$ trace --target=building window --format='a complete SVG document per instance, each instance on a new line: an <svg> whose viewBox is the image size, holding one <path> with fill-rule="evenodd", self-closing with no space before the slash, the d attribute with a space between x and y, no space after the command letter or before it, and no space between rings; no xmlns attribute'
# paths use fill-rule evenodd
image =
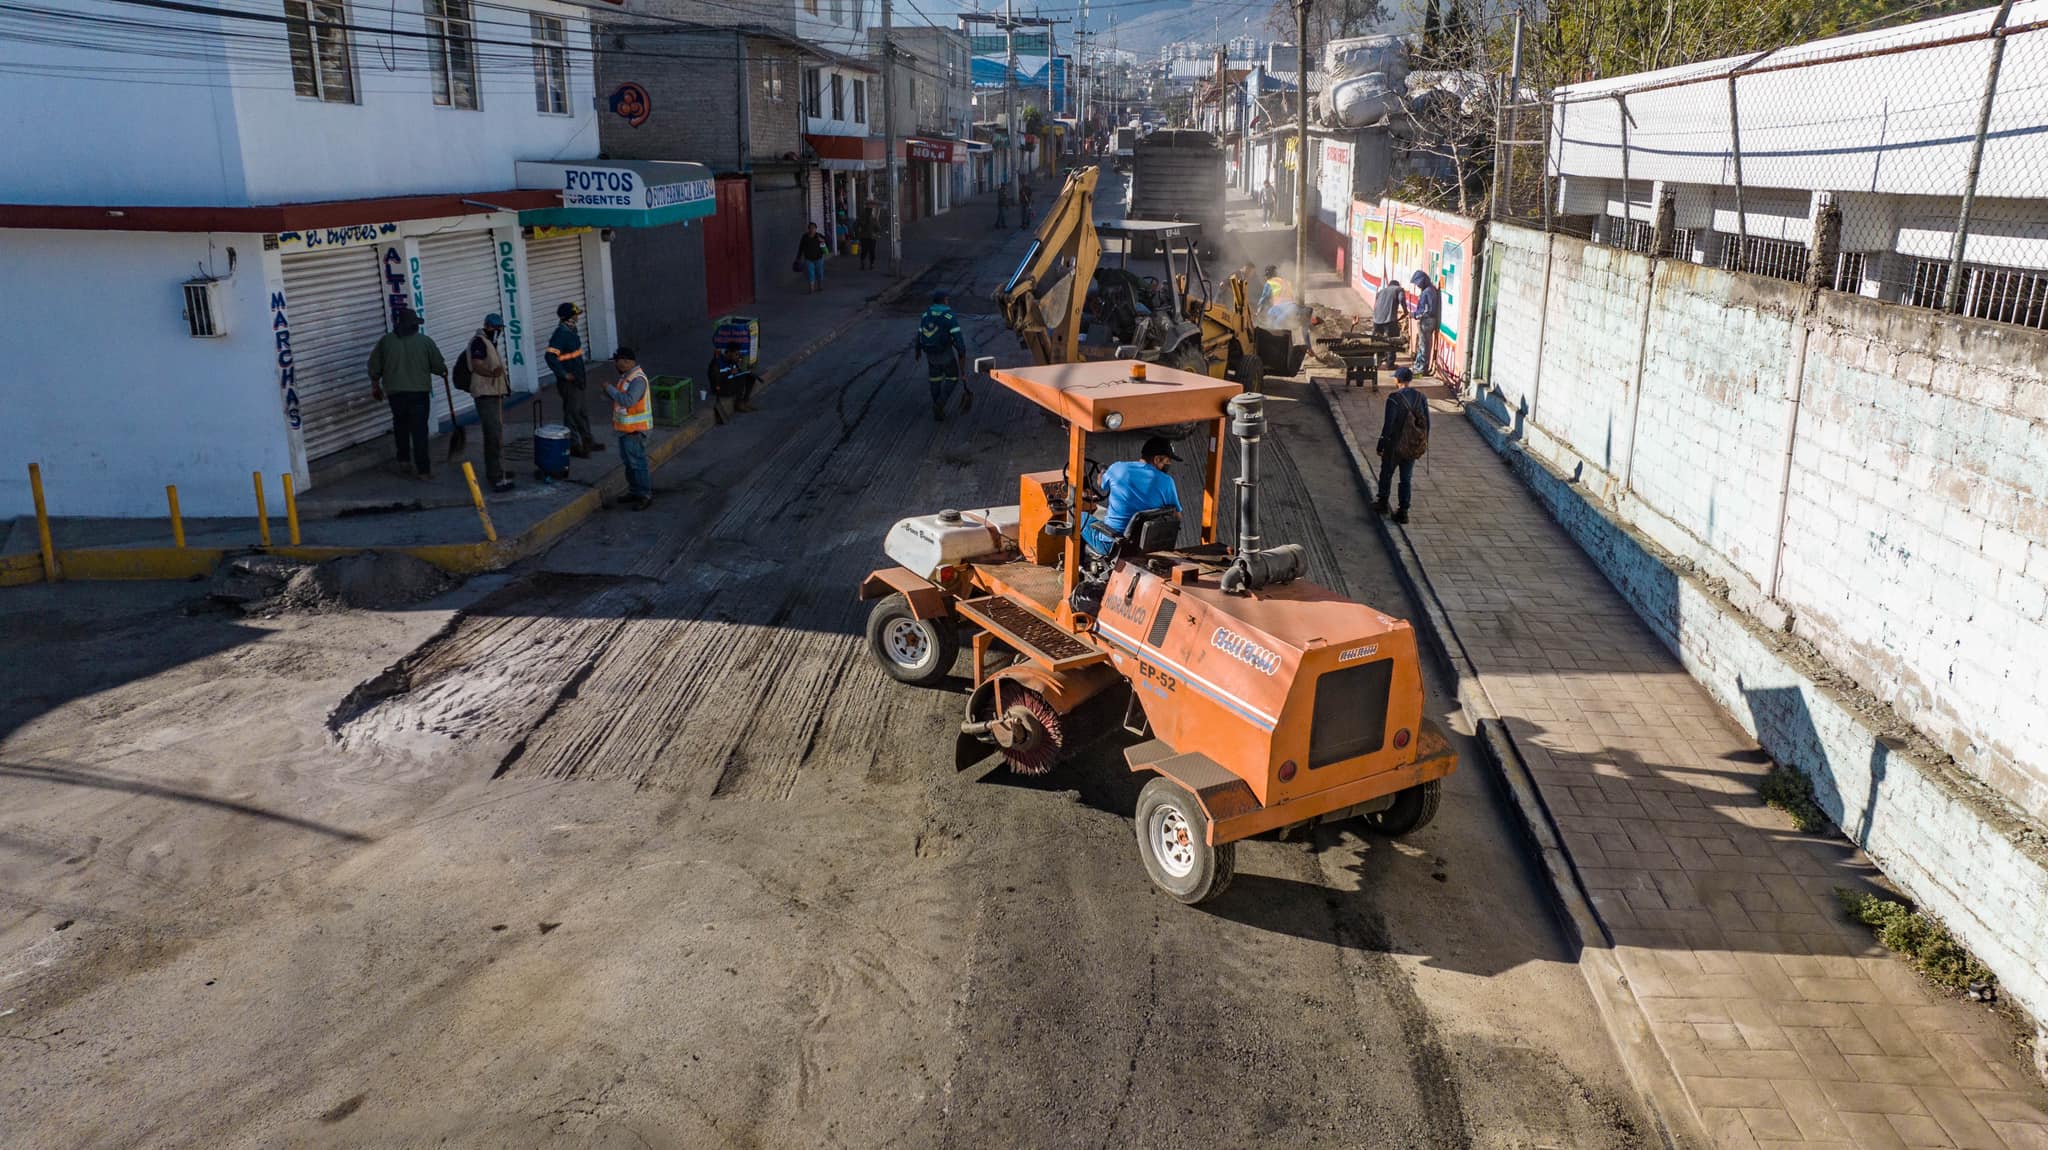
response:
<svg viewBox="0 0 2048 1150"><path fill-rule="evenodd" d="M867 121L867 90L866 81L856 79L852 81L853 119L854 123L866 125Z"/></svg>
<svg viewBox="0 0 2048 1150"><path fill-rule="evenodd" d="M769 59L759 61L762 68L761 90L764 98L775 103L783 103L786 97L785 84L781 61Z"/></svg>
<svg viewBox="0 0 2048 1150"><path fill-rule="evenodd" d="M1831 285L1833 290L1854 294L1861 294L1866 258L1864 252L1839 252Z"/></svg>
<svg viewBox="0 0 2048 1150"><path fill-rule="evenodd" d="M1971 264L1965 264L1962 292L1962 314L1977 318L2010 323L2033 328L2048 328L2048 272ZM1906 301L1917 306L1940 309L1944 303L1949 274L1948 260L1915 260L1913 279Z"/></svg>
<svg viewBox="0 0 2048 1150"><path fill-rule="evenodd" d="M822 74L820 69L811 68L804 71L804 112L807 117L822 118Z"/></svg>
<svg viewBox="0 0 2048 1150"><path fill-rule="evenodd" d="M325 101L351 103L356 98L351 57L346 29L348 21L345 4L339 0L285 0L284 6L295 90L300 95Z"/></svg>
<svg viewBox="0 0 2048 1150"><path fill-rule="evenodd" d="M473 14L470 0L425 0L428 33L438 39L429 46L429 67L433 78L434 102L438 105L466 109L477 109L478 96Z"/></svg>
<svg viewBox="0 0 2048 1150"><path fill-rule="evenodd" d="M537 111L543 114L568 114L568 70L564 24L561 18L534 14L531 18L536 105Z"/></svg>
<svg viewBox="0 0 2048 1150"><path fill-rule="evenodd" d="M816 17L819 13L819 0L804 0L804 7L808 14Z"/></svg>
<svg viewBox="0 0 2048 1150"><path fill-rule="evenodd" d="M844 25L846 21L845 0L832 0L831 13L832 22L836 25Z"/></svg>
<svg viewBox="0 0 2048 1150"><path fill-rule="evenodd" d="M831 99L831 118L835 120L843 120L845 116L845 79L841 74L835 73L831 77L830 87Z"/></svg>
<svg viewBox="0 0 2048 1150"><path fill-rule="evenodd" d="M1751 236L1744 242L1739 237L1729 236L1724 241L1722 249L1722 267L1726 270L1737 270L1738 257L1741 271L1793 282L1804 282L1810 256L1808 246L1797 241L1767 239Z"/></svg>

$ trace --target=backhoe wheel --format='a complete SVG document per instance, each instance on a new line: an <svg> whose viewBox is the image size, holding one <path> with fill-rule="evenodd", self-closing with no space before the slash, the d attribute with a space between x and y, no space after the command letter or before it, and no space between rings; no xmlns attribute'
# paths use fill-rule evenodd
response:
<svg viewBox="0 0 2048 1150"><path fill-rule="evenodd" d="M1167 366L1197 374L1208 374L1208 361L1201 349L1200 342L1191 336L1164 359Z"/></svg>
<svg viewBox="0 0 2048 1150"><path fill-rule="evenodd" d="M1235 369L1236 379L1248 393L1260 391L1264 376L1264 362L1255 354L1246 354L1237 360Z"/></svg>
<svg viewBox="0 0 2048 1150"><path fill-rule="evenodd" d="M1441 779L1426 782L1397 793L1391 806L1385 810L1362 816L1365 825L1383 834L1397 837L1420 829L1431 822L1439 809L1441 797Z"/></svg>
<svg viewBox="0 0 2048 1150"><path fill-rule="evenodd" d="M885 671L894 679L911 685L928 686L941 682L949 675L959 650L958 634L950 618L921 620L914 618L905 595L896 593L879 600L871 611L866 628L866 636L870 649Z"/></svg>
<svg viewBox="0 0 2048 1150"><path fill-rule="evenodd" d="M1222 894L1234 876L1235 842L1213 847L1207 843L1208 818L1192 794L1171 779L1156 776L1142 790L1137 803L1135 825L1140 851L1147 873L1156 886L1182 903L1196 905Z"/></svg>

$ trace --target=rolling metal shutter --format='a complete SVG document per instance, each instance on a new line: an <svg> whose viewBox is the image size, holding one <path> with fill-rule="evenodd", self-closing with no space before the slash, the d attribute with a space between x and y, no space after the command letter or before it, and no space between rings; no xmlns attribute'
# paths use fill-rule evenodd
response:
<svg viewBox="0 0 2048 1150"><path fill-rule="evenodd" d="M372 348L387 329L384 296L376 250L367 248L284 255L283 276L307 459L315 460L390 432L389 409L384 402L371 399L367 365Z"/></svg>
<svg viewBox="0 0 2048 1150"><path fill-rule="evenodd" d="M500 310L499 280L492 232L483 230L422 237L418 244L424 297L424 330L437 345L452 373L456 362L488 313ZM448 421L447 392L436 383L433 402L434 419ZM471 412L475 405L470 394L453 390L455 416Z"/></svg>
<svg viewBox="0 0 2048 1150"><path fill-rule="evenodd" d="M556 327L555 312L560 303L572 302L581 307L585 305L582 235L571 235L531 241L527 243L528 277L531 286L527 296L541 317L536 347L545 348ZM589 326L585 323L578 327L585 343L587 356L597 354L590 346ZM545 367L546 361L543 356L540 366Z"/></svg>

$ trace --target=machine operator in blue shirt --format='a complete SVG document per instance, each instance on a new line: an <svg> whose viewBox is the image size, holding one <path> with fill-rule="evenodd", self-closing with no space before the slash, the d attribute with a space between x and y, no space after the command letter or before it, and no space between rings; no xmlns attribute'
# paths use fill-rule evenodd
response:
<svg viewBox="0 0 2048 1150"><path fill-rule="evenodd" d="M1118 461L1105 469L1099 482L1105 494L1100 518L1090 516L1083 529L1083 540L1096 554L1106 554L1134 517L1145 511L1161 508L1181 509L1177 488L1169 470L1170 463L1183 462L1166 437L1152 436L1143 443L1138 461Z"/></svg>

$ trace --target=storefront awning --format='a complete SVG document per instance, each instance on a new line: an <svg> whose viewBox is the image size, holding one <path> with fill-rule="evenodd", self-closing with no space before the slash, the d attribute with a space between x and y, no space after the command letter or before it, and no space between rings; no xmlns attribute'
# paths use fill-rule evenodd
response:
<svg viewBox="0 0 2048 1150"><path fill-rule="evenodd" d="M939 137L909 137L903 143L904 157L911 160L936 163L954 163L965 162L968 146L962 141Z"/></svg>
<svg viewBox="0 0 2048 1150"><path fill-rule="evenodd" d="M857 170L879 169L886 165L886 153L883 139L873 136L846 136L805 134L804 139L818 157L818 166L827 170Z"/></svg>
<svg viewBox="0 0 2048 1150"><path fill-rule="evenodd" d="M653 227L714 215L716 203L716 182L709 168L694 163L667 161L621 161L602 160L577 163L518 162L515 170L521 188L548 189L560 195L560 206L521 211L520 223L527 226Z"/></svg>

